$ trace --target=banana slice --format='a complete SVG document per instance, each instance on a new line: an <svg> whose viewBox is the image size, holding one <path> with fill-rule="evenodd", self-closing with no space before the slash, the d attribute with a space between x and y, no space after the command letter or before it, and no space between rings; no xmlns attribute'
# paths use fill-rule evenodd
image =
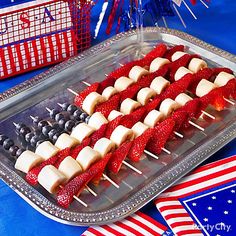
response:
<svg viewBox="0 0 236 236"><path fill-rule="evenodd" d="M184 93L180 93L175 99L175 100L179 105L183 106L188 102L192 100L192 98L188 95Z"/></svg>
<svg viewBox="0 0 236 236"><path fill-rule="evenodd" d="M38 181L40 185L44 187L47 191L51 193L55 193L60 185L66 181L66 177L57 169L52 165L48 165L44 167L43 167L38 176Z"/></svg>
<svg viewBox="0 0 236 236"><path fill-rule="evenodd" d="M180 51L178 51L174 53L171 58L172 61L176 61L177 60L183 56L187 54L187 53Z"/></svg>
<svg viewBox="0 0 236 236"><path fill-rule="evenodd" d="M152 89L147 87L145 88L143 88L138 92L137 97L137 101L143 105L146 105L149 101L152 98L156 96L156 92Z"/></svg>
<svg viewBox="0 0 236 236"><path fill-rule="evenodd" d="M62 150L69 147L69 148L73 147L79 143L80 142L76 139L65 133L64 133L60 135L57 140L55 144L55 146L61 150Z"/></svg>
<svg viewBox="0 0 236 236"><path fill-rule="evenodd" d="M203 60L198 58L195 58L191 59L191 60L188 66L188 69L194 73L196 73L200 70L207 67L207 63Z"/></svg>
<svg viewBox="0 0 236 236"><path fill-rule="evenodd" d="M150 88L154 90L157 94L161 94L170 84L170 82L163 77L161 76L159 76L155 78L151 83Z"/></svg>
<svg viewBox="0 0 236 236"><path fill-rule="evenodd" d="M118 92L114 87L110 86L107 87L103 90L102 95L105 99L106 97L106 100L108 100L114 95Z"/></svg>
<svg viewBox="0 0 236 236"><path fill-rule="evenodd" d="M104 137L104 138L99 139L95 144L93 149L99 153L103 157L108 153L115 149L115 143L114 143L109 139Z"/></svg>
<svg viewBox="0 0 236 236"><path fill-rule="evenodd" d="M43 143L39 144L40 145L36 148L35 153L40 156L45 160L46 160L55 155L59 152L60 149L55 146L50 142L48 141L44 141Z"/></svg>
<svg viewBox="0 0 236 236"><path fill-rule="evenodd" d="M135 138L143 134L149 127L141 122L138 122L131 128L134 133L135 137Z"/></svg>
<svg viewBox="0 0 236 236"><path fill-rule="evenodd" d="M96 151L90 147L88 146L86 146L80 151L76 159L76 160L82 168L84 172L86 170L90 167L90 165L97 161L101 158L101 155Z"/></svg>
<svg viewBox="0 0 236 236"><path fill-rule="evenodd" d="M156 58L151 62L149 70L150 72L154 72L158 70L163 66L166 64L169 64L170 62L169 60L165 58L158 57Z"/></svg>
<svg viewBox="0 0 236 236"><path fill-rule="evenodd" d="M150 72L145 69L139 66L136 66L132 67L132 68L129 73L129 78L134 81L136 82L143 76L149 74L149 73Z"/></svg>
<svg viewBox="0 0 236 236"><path fill-rule="evenodd" d="M193 72L184 67L180 67L176 72L174 77L175 81L178 81L179 80L184 76L189 73L192 74L193 74Z"/></svg>
<svg viewBox="0 0 236 236"><path fill-rule="evenodd" d="M88 124L88 125L96 130L97 130L104 124L108 123L108 121L101 112L95 112L90 118Z"/></svg>
<svg viewBox="0 0 236 236"><path fill-rule="evenodd" d="M40 156L29 150L26 150L18 157L16 161L15 166L16 169L21 171L25 173L27 173L35 166L42 162L44 159Z"/></svg>
<svg viewBox="0 0 236 236"><path fill-rule="evenodd" d="M118 111L114 110L112 110L109 115L108 117L108 121L111 121L121 115L123 116L124 114Z"/></svg>
<svg viewBox="0 0 236 236"><path fill-rule="evenodd" d="M147 115L144 120L144 124L150 127L155 127L157 123L158 123L164 119L164 115L160 112L156 110L151 110L153 111L150 111Z"/></svg>
<svg viewBox="0 0 236 236"><path fill-rule="evenodd" d="M83 171L81 167L77 161L73 158L71 156L67 156L60 164L58 168L59 171L66 177L67 181L68 181Z"/></svg>
<svg viewBox="0 0 236 236"><path fill-rule="evenodd" d="M133 100L134 99L126 98L121 104L120 108L120 112L126 115L127 114L129 114L135 110L142 105L138 102Z"/></svg>
<svg viewBox="0 0 236 236"><path fill-rule="evenodd" d="M235 78L236 77L232 74L224 72L220 72L216 77L214 83L216 86L220 87L226 85L230 80Z"/></svg>
<svg viewBox="0 0 236 236"><path fill-rule="evenodd" d="M87 96L86 97L83 102L82 107L83 110L90 115L92 115L95 109L96 105L105 101L105 98L96 92L92 92Z"/></svg>
<svg viewBox="0 0 236 236"><path fill-rule="evenodd" d="M75 127L74 128L72 131L71 135L70 136L76 139L81 143L84 139L85 138L90 136L95 130L94 128L90 126L85 123L81 123L79 124Z"/></svg>
<svg viewBox="0 0 236 236"><path fill-rule="evenodd" d="M114 88L119 92L120 92L124 90L130 86L130 85L134 83L134 81L127 77L123 76L119 78L115 81Z"/></svg>
<svg viewBox="0 0 236 236"><path fill-rule="evenodd" d="M168 98L164 100L163 100L160 106L159 111L165 115L165 116L169 116L172 112L179 108L180 106L177 102L169 98Z"/></svg>
<svg viewBox="0 0 236 236"><path fill-rule="evenodd" d="M134 138L134 134L132 130L127 128L122 125L120 125L115 128L115 129L112 133L110 139L113 142L118 146L120 146L124 141L128 140L132 140Z"/></svg>
<svg viewBox="0 0 236 236"><path fill-rule="evenodd" d="M196 88L196 96L201 97L207 94L211 91L217 87L215 84L205 79L202 79L198 84Z"/></svg>

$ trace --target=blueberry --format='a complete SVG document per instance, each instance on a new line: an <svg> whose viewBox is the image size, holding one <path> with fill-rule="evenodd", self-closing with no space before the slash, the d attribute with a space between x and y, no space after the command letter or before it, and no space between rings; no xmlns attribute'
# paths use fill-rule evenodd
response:
<svg viewBox="0 0 236 236"><path fill-rule="evenodd" d="M58 132L55 134L54 135L52 139L53 142L55 143L61 134L62 133Z"/></svg>
<svg viewBox="0 0 236 236"><path fill-rule="evenodd" d="M0 137L0 145L3 145L3 143L8 137L5 135L1 134Z"/></svg>
<svg viewBox="0 0 236 236"><path fill-rule="evenodd" d="M75 122L72 120L70 120L66 122L65 125L65 130L69 132L71 132L74 126L75 126Z"/></svg>
<svg viewBox="0 0 236 236"><path fill-rule="evenodd" d="M74 111L73 116L76 120L81 120L80 117L80 116L82 113L82 111L80 109L76 109L78 110Z"/></svg>
<svg viewBox="0 0 236 236"><path fill-rule="evenodd" d="M38 124L42 119L38 116L34 117L32 117L33 121L34 124L37 125L38 125Z"/></svg>
<svg viewBox="0 0 236 236"><path fill-rule="evenodd" d="M19 149L19 147L14 145L15 146L11 146L9 149L9 153L13 156L16 156L16 154Z"/></svg>
<svg viewBox="0 0 236 236"><path fill-rule="evenodd" d="M19 132L21 128L26 127L26 125L22 123L17 123L16 125L15 123L16 131Z"/></svg>
<svg viewBox="0 0 236 236"><path fill-rule="evenodd" d="M30 142L31 139L34 135L34 133L32 132L28 133L25 135L25 138L26 142Z"/></svg>
<svg viewBox="0 0 236 236"><path fill-rule="evenodd" d="M72 115L77 109L78 108L74 105L72 104L68 106L67 111Z"/></svg>
<svg viewBox="0 0 236 236"><path fill-rule="evenodd" d="M67 121L67 119L63 118L59 120L58 123L61 129L64 129L65 125L65 124Z"/></svg>
<svg viewBox="0 0 236 236"><path fill-rule="evenodd" d="M21 148L17 150L16 155L17 158L26 150Z"/></svg>
<svg viewBox="0 0 236 236"><path fill-rule="evenodd" d="M88 124L90 117L91 116L87 116L85 120L85 123Z"/></svg>
<svg viewBox="0 0 236 236"><path fill-rule="evenodd" d="M25 135L31 132L31 131L29 127L23 127L19 130L19 134L23 136L23 137L27 136Z"/></svg>
<svg viewBox="0 0 236 236"><path fill-rule="evenodd" d="M52 128L57 130L61 128L60 127L58 123L54 123L52 126Z"/></svg>
<svg viewBox="0 0 236 236"><path fill-rule="evenodd" d="M57 129L53 129L49 131L48 136L50 140L52 140L54 135L59 131Z"/></svg>
<svg viewBox="0 0 236 236"><path fill-rule="evenodd" d="M38 135L36 135L32 137L30 141L31 146L35 147L37 142L41 139L40 138Z"/></svg>
<svg viewBox="0 0 236 236"><path fill-rule="evenodd" d="M13 140L12 140L8 138L3 142L3 147L5 150L9 150L10 147L14 145L14 144Z"/></svg>
<svg viewBox="0 0 236 236"><path fill-rule="evenodd" d="M61 113L59 113L55 115L55 121L60 122L58 121L62 119L66 117Z"/></svg>
<svg viewBox="0 0 236 236"><path fill-rule="evenodd" d="M55 116L60 112L58 110L54 109L53 108L50 112L50 117L53 119L55 119Z"/></svg>
<svg viewBox="0 0 236 236"><path fill-rule="evenodd" d="M47 125L43 127L42 130L42 134L47 137L48 137L49 133L52 129L53 128L49 125Z"/></svg>
<svg viewBox="0 0 236 236"><path fill-rule="evenodd" d="M66 111L68 108L70 104L68 103L63 103L62 106L62 110Z"/></svg>
<svg viewBox="0 0 236 236"><path fill-rule="evenodd" d="M81 113L80 118L82 121L86 121L84 120L86 119L88 115L85 113Z"/></svg>
<svg viewBox="0 0 236 236"><path fill-rule="evenodd" d="M42 130L42 128L47 125L48 125L48 122L45 120L43 120L39 122L38 125L39 129Z"/></svg>

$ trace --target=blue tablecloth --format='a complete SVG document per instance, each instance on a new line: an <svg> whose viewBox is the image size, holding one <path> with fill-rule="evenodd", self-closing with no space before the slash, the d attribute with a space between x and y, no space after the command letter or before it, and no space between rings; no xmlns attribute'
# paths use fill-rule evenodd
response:
<svg viewBox="0 0 236 236"><path fill-rule="evenodd" d="M199 2L193 9L199 20L194 20L193 18L184 6L181 7L180 11L187 25L187 29L184 29L178 18L179 17L167 18L167 23L169 27L181 30L193 35L205 41L230 52L236 54L236 28L233 20L236 13L236 2L228 0L212 0L209 9L207 9ZM1 181L0 182L0 234L5 236L20 235L64 235L77 236L86 230L86 227L78 227L63 225L47 218L36 211L17 195L17 194ZM18 84L47 69L47 67L39 70L35 71L0 82L0 93ZM209 162L231 155L236 154L236 140L234 140L206 161ZM165 224L163 219L154 206L151 202L141 210L156 219L161 223ZM103 1L99 1L97 5L94 7L92 20L93 27L98 19L98 12L100 11ZM98 39L92 43L96 43L101 41L106 37L104 33L100 33Z"/></svg>

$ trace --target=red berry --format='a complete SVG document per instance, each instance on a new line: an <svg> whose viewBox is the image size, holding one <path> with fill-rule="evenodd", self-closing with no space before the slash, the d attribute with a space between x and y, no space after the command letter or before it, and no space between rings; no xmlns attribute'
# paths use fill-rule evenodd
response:
<svg viewBox="0 0 236 236"><path fill-rule="evenodd" d="M146 55L144 58L144 60L148 61L148 64L150 64L152 60L153 60L158 57L162 57L165 53L167 50L167 46L164 44L160 44L156 46L152 51L147 54Z"/></svg>
<svg viewBox="0 0 236 236"><path fill-rule="evenodd" d="M128 155L129 159L135 162L138 162L140 158L143 153L146 146L154 131L154 129L150 128L149 129L145 131L142 135L139 136L134 140L131 148Z"/></svg>
<svg viewBox="0 0 236 236"><path fill-rule="evenodd" d="M169 118L165 120L157 125L154 129L153 136L150 138L146 149L153 153L157 155L161 153L162 149L170 136L172 133L175 125L175 121L171 118Z"/></svg>
<svg viewBox="0 0 236 236"><path fill-rule="evenodd" d="M111 135L114 130L120 123L122 116L123 115L121 115L117 117L111 121L107 124L107 127L105 135L106 138L110 138Z"/></svg>
<svg viewBox="0 0 236 236"><path fill-rule="evenodd" d="M175 46L171 47L173 48L168 49L164 55L164 57L171 61L171 58L174 53L178 51L182 51L183 53L184 49L184 46L182 45L177 45Z"/></svg>
<svg viewBox="0 0 236 236"><path fill-rule="evenodd" d="M90 146L93 147L98 140L105 136L106 128L107 128L107 124L104 124L90 136L90 141L91 139L90 144Z"/></svg>
<svg viewBox="0 0 236 236"><path fill-rule="evenodd" d="M224 72L228 73L233 74L233 71L231 69L222 67L223 68L212 68L213 72L213 76L214 74L215 76L219 74L220 72Z"/></svg>
<svg viewBox="0 0 236 236"><path fill-rule="evenodd" d="M91 140L88 136L87 138L84 139L81 144L77 145L76 147L71 150L70 156L74 158L75 160L82 149L90 144Z"/></svg>
<svg viewBox="0 0 236 236"><path fill-rule="evenodd" d="M174 129L175 131L179 131L182 127L186 121L188 117L188 113L187 112L183 110L181 111L182 110L178 110L174 112L171 117L175 122L175 126Z"/></svg>
<svg viewBox="0 0 236 236"><path fill-rule="evenodd" d="M95 111L98 112L100 112L107 118L111 111L113 110L117 110L119 106L120 102L120 95L118 94L113 95L109 100L108 100L102 103L97 106Z"/></svg>
<svg viewBox="0 0 236 236"><path fill-rule="evenodd" d="M75 106L76 105L80 107L82 107L83 102L86 97L92 92L96 92L99 86L99 83L97 82L95 83L90 86L89 86L84 90L77 95L74 99Z"/></svg>
<svg viewBox="0 0 236 236"><path fill-rule="evenodd" d="M112 77L113 76L108 76L106 79L99 83L99 86L97 92L100 94L102 94L103 90L108 87L111 86L113 86L115 82L116 78Z"/></svg>
<svg viewBox="0 0 236 236"><path fill-rule="evenodd" d="M138 84L134 83L136 84L134 84L130 86L126 89L121 92L120 93L120 103L124 101L127 98L132 98L130 99L134 98L137 93L141 88Z"/></svg>
<svg viewBox="0 0 236 236"><path fill-rule="evenodd" d="M144 117L151 111L157 108L159 105L161 101L160 97L158 96L156 96L153 100L146 105L145 106L146 111L144 115Z"/></svg>
<svg viewBox="0 0 236 236"><path fill-rule="evenodd" d="M125 159L128 154L129 151L132 145L132 141L129 141L124 143L114 151L110 160L109 161L108 166L108 170L114 173L118 173L122 165L123 160Z"/></svg>
<svg viewBox="0 0 236 236"><path fill-rule="evenodd" d="M55 164L53 165L57 168L58 168L62 161L68 156L70 156L71 148L66 148L62 150L57 154L58 158Z"/></svg>

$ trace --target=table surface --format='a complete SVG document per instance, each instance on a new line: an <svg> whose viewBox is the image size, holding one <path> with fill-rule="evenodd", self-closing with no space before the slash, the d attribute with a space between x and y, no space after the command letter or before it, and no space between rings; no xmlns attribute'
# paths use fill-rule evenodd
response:
<svg viewBox="0 0 236 236"><path fill-rule="evenodd" d="M236 54L236 27L233 20L233 17L236 12L236 1L224 0L212 0L209 9L206 9L200 2L194 7L191 8L199 19L195 20L193 18L184 6L181 6L180 12L187 24L187 29L184 28L177 17L169 18L167 20L168 27L184 31L201 39L213 45L235 54ZM10 236L13 235L56 235L56 233L60 233L60 235L79 235L85 231L87 227L79 227L64 225L47 218L39 213L23 200L12 190L0 180L0 235ZM44 68L29 73L5 80L0 82L0 93L46 70L48 68ZM206 161L207 163L232 155L236 155L236 139L231 142ZM141 211L153 217L161 223L165 224L163 219L156 209L153 203L148 203ZM101 8L103 1L99 1L97 5L94 7L92 17L92 25L94 26L98 19L98 14ZM97 43L103 40L105 34L100 32L99 36L93 43ZM106 15L105 22L107 19Z"/></svg>

